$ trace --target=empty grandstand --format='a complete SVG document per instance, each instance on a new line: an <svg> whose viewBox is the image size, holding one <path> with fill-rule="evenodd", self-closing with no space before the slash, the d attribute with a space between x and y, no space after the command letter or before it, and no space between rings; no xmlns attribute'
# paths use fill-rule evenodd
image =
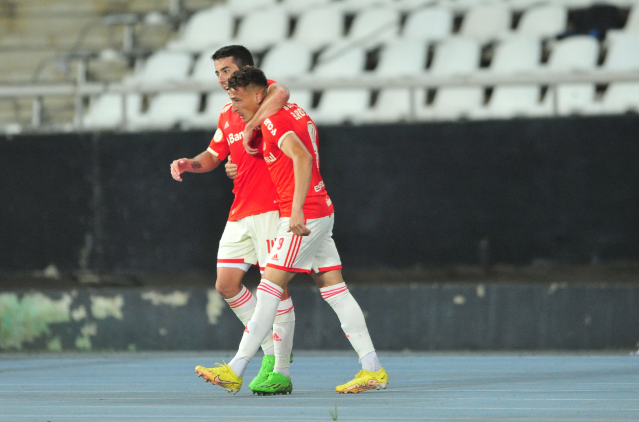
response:
<svg viewBox="0 0 639 422"><path fill-rule="evenodd" d="M225 95L217 84L210 55L222 45L241 44L252 50L266 74L293 89L291 100L305 106L319 124L364 123L607 114L637 112L639 101L639 0L610 0L603 3L586 0L330 0L128 1L114 2L94 0L77 7L74 2L54 1L31 5L8 1L3 3L4 33L0 35L1 74L0 97L0 129L10 133L28 131L213 129Z"/></svg>

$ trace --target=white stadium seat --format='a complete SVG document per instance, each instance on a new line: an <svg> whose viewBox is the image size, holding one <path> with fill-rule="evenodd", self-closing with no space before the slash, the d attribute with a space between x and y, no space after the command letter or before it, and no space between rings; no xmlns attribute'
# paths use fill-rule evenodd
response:
<svg viewBox="0 0 639 422"><path fill-rule="evenodd" d="M498 2L493 4L483 4L475 6L468 10L463 20L460 33L461 36L486 41L499 38L503 36L510 30L511 14L509 8L505 5Z"/></svg>
<svg viewBox="0 0 639 422"><path fill-rule="evenodd" d="M548 70L560 72L575 71L585 71L594 69L596 65L599 52L599 46L597 40L590 36L583 35L566 38L553 44L547 66Z"/></svg>
<svg viewBox="0 0 639 422"><path fill-rule="evenodd" d="M538 39L517 37L502 42L496 47L493 59L489 69L491 73L504 74L527 73L534 71L539 70L541 58L541 44Z"/></svg>
<svg viewBox="0 0 639 422"><path fill-rule="evenodd" d="M523 116L532 117L548 116L552 114L553 110L553 105L550 99L552 94L547 96L543 102L540 101L540 87L527 85L525 86L499 86L494 88L492 96L487 106L471 114L473 118L489 118L504 119Z"/></svg>
<svg viewBox="0 0 639 422"><path fill-rule="evenodd" d="M182 34L177 40L169 41L167 48L171 50L177 50L193 52L199 52L214 46L221 45L228 45L233 36L234 26L234 19L229 8L219 6L212 8L197 12L191 17L184 28Z"/></svg>
<svg viewBox="0 0 639 422"><path fill-rule="evenodd" d="M212 57L217 49L214 49L203 52L196 61L191 75L190 76L190 80L194 82L211 83L218 82L218 78L215 72L215 66Z"/></svg>
<svg viewBox="0 0 639 422"><path fill-rule="evenodd" d="M269 8L277 5L277 0L227 0L227 5L230 10L232 10L234 14L239 15L243 15L257 10Z"/></svg>
<svg viewBox="0 0 639 422"><path fill-rule="evenodd" d="M639 32L639 2L635 2L635 4L631 7L624 29L625 32Z"/></svg>
<svg viewBox="0 0 639 422"><path fill-rule="evenodd" d="M268 78L276 80L283 79L292 79L304 76L309 72L312 62L312 55L310 50L302 44L291 42L283 42L272 48L265 56L260 66Z"/></svg>
<svg viewBox="0 0 639 422"><path fill-rule="evenodd" d="M200 94L195 92L158 93L152 100L146 113L136 120L132 120L129 127L136 130L147 129L169 129L183 121L189 121L190 117L198 112L200 100Z"/></svg>
<svg viewBox="0 0 639 422"><path fill-rule="evenodd" d="M292 36L292 41L302 44L313 50L317 50L341 39L343 35L344 25L344 16L342 11L336 7L326 7L317 9L311 9L303 13L298 19L294 33Z"/></svg>
<svg viewBox="0 0 639 422"><path fill-rule="evenodd" d="M184 120L183 127L188 128L196 128L214 130L217 126L220 113L224 106L230 102L228 94L220 88L220 89L207 95L206 100L206 109L201 113L195 113Z"/></svg>
<svg viewBox="0 0 639 422"><path fill-rule="evenodd" d="M189 53L177 51L158 51L148 58L141 72L137 73L131 81L137 83L183 82L187 79L190 70L192 58Z"/></svg>
<svg viewBox="0 0 639 422"><path fill-rule="evenodd" d="M375 77L387 78L418 75L426 73L427 46L423 41L405 40L395 40L385 44L381 52L379 61L377 67L373 73Z"/></svg>
<svg viewBox="0 0 639 422"><path fill-rule="evenodd" d="M309 77L313 79L344 79L361 77L363 75L366 56L365 49L358 47L354 47L340 54L328 56L324 53L320 54L319 63L311 73Z"/></svg>
<svg viewBox="0 0 639 422"><path fill-rule="evenodd" d="M518 35L541 38L554 36L565 31L567 20L567 11L565 7L558 5L542 5L544 6L533 7L525 11L515 32Z"/></svg>
<svg viewBox="0 0 639 422"><path fill-rule="evenodd" d="M605 70L614 71L624 71L639 70L639 40L639 33L628 33L626 34L622 34L611 41L608 50L603 67Z"/></svg>
<svg viewBox="0 0 639 422"><path fill-rule="evenodd" d="M289 27L289 17L285 10L280 7L263 10L259 10L246 15L242 20L237 37L235 42L246 47L251 51L261 51L284 40L287 36Z"/></svg>
<svg viewBox="0 0 639 422"><path fill-rule="evenodd" d="M122 95L109 93L103 94L92 101L88 112L84 119L84 127L91 129L114 129L120 127L122 122ZM126 94L126 108L127 124L132 121L134 122L139 120L141 115L142 100L142 96L138 94Z"/></svg>
<svg viewBox="0 0 639 422"><path fill-rule="evenodd" d="M371 109L363 113L354 120L360 123L390 123L409 120L411 112L411 93L409 88L389 88L380 91L375 104Z"/></svg>
<svg viewBox="0 0 639 422"><path fill-rule="evenodd" d="M578 114L593 114L598 108L595 102L595 85L591 83L577 83L575 84L564 84L557 86L557 113L562 116Z"/></svg>
<svg viewBox="0 0 639 422"><path fill-rule="evenodd" d="M629 82L627 83L616 83L610 84L604 96L600 111L607 114L622 114L631 111L636 113L639 112L639 83L635 82Z"/></svg>
<svg viewBox="0 0 639 422"><path fill-rule="evenodd" d="M329 5L333 3L333 0L282 0L281 6L293 14L297 14L305 11L315 7L319 7Z"/></svg>
<svg viewBox="0 0 639 422"><path fill-rule="evenodd" d="M369 9L374 6L389 6L394 4L396 0L343 0L338 2L339 4L345 11L352 12Z"/></svg>
<svg viewBox="0 0 639 422"><path fill-rule="evenodd" d="M433 103L430 107L425 106L422 101L419 101L416 110L417 117L421 119L446 119L469 118L482 106L483 100L483 89L478 87L444 87L437 90Z"/></svg>
<svg viewBox="0 0 639 422"><path fill-rule="evenodd" d="M451 11L447 9L434 7L431 7L416 11L408 15L401 36L402 39L411 40L418 40L430 42L443 40L451 35L453 22L453 15Z"/></svg>
<svg viewBox="0 0 639 422"><path fill-rule="evenodd" d="M480 58L480 46L475 40L451 38L437 45L435 51L432 63L429 70L431 74L439 76L458 75L465 75L474 73L478 70Z"/></svg>
<svg viewBox="0 0 639 422"><path fill-rule="evenodd" d="M298 89L290 89L290 97L288 101L296 104L307 112L310 112L312 108L312 104L313 94L310 90Z"/></svg>
<svg viewBox="0 0 639 422"><path fill-rule="evenodd" d="M392 8L378 7L374 7L360 12L354 18L347 36L337 42L333 43L324 53L330 55L347 47L352 45L356 45L364 48L368 48L380 43L382 39L390 37L398 32L401 17L399 11Z"/></svg>
<svg viewBox="0 0 639 422"><path fill-rule="evenodd" d="M366 89L335 89L331 90L324 90L318 107L312 112L311 117L317 124L340 124L349 121L354 121L368 110L370 98L370 92Z"/></svg>

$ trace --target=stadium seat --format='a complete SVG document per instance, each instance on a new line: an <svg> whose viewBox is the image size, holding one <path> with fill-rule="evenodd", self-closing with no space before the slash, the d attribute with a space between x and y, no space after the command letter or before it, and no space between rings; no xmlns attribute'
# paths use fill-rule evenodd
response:
<svg viewBox="0 0 639 422"><path fill-rule="evenodd" d="M146 113L139 118L131 121L129 127L135 130L150 129L157 129L166 130L172 128L182 121L189 121L191 116L195 115L198 111L200 100L200 94L196 92L170 92L157 94L152 100Z"/></svg>
<svg viewBox="0 0 639 422"><path fill-rule="evenodd" d="M394 4L396 0L343 0L338 3L345 11L349 12L353 12L366 10L371 8L375 6L390 6Z"/></svg>
<svg viewBox="0 0 639 422"><path fill-rule="evenodd" d="M385 78L390 78L404 76L420 75L426 73L427 45L423 41L409 40L395 40L385 44L381 52L378 64L373 73L374 77Z"/></svg>
<svg viewBox="0 0 639 422"><path fill-rule="evenodd" d="M329 56L336 52L353 45L365 48L369 48L380 43L382 39L387 38L398 32L400 21L400 14L398 10L392 8L378 7L372 7L372 8L361 11L354 18L347 36L332 44L323 52Z"/></svg>
<svg viewBox="0 0 639 422"><path fill-rule="evenodd" d="M298 18L295 30L291 40L304 45L314 51L338 41L343 35L344 27L344 16L342 11L337 7L322 7L324 8L312 9L305 12Z"/></svg>
<svg viewBox="0 0 639 422"><path fill-rule="evenodd" d="M330 5L333 3L333 0L282 0L281 5L283 8L293 14L297 14L313 8L318 7Z"/></svg>
<svg viewBox="0 0 639 422"><path fill-rule="evenodd" d="M623 30L626 32L633 33L639 32L639 2L635 2L631 8L625 25Z"/></svg>
<svg viewBox="0 0 639 422"><path fill-rule="evenodd" d="M137 73L131 78L127 79L124 83L150 83L173 82L180 82L186 80L191 66L191 54L179 51L168 51L164 50L155 53L148 58L141 71Z"/></svg>
<svg viewBox="0 0 639 422"><path fill-rule="evenodd" d="M115 129L121 127L122 121L122 95L119 94L107 93L96 98L92 101L88 112L83 121L84 127L91 129ZM126 94L126 108L127 124L132 121L134 122L139 120L141 115L142 100L142 96L138 94Z"/></svg>
<svg viewBox="0 0 639 422"><path fill-rule="evenodd" d="M483 101L483 89L478 87L443 87L438 89L431 106L426 106L423 100L425 93L424 89L418 96L418 100L416 108L416 116L422 120L443 119L447 120L452 119L465 118L469 118L481 108Z"/></svg>
<svg viewBox="0 0 639 422"><path fill-rule="evenodd" d="M234 14L240 16L258 10L273 7L277 5L277 0L227 0L227 7L232 10Z"/></svg>
<svg viewBox="0 0 639 422"><path fill-rule="evenodd" d="M491 98L488 104L482 108L471 112L471 117L476 118L483 118L504 119L522 116L531 117L549 116L553 114L553 104L551 100L551 95L547 95L543 102L540 99L540 87L532 85L526 85L524 86L501 86L495 87Z"/></svg>
<svg viewBox="0 0 639 422"><path fill-rule="evenodd" d="M366 111L360 115L355 117L355 121L359 123L391 123L409 120L411 116L411 90L407 88L388 88L380 91L375 104L371 109Z"/></svg>
<svg viewBox="0 0 639 422"><path fill-rule="evenodd" d="M313 79L344 79L361 77L363 75L366 56L364 48L354 47L342 53L331 56L327 56L324 52L319 56L319 64L314 68L309 77Z"/></svg>
<svg viewBox="0 0 639 422"><path fill-rule="evenodd" d="M434 41L439 41L449 37L452 31L453 20L453 16L451 11L447 9L434 7L431 7L416 11L408 15L401 36L402 39L411 40L417 40L429 42Z"/></svg>
<svg viewBox="0 0 639 422"><path fill-rule="evenodd" d="M601 112L605 114L621 114L630 111L637 113L639 112L639 83L635 82L629 82L627 83L616 83L610 84L603 98L601 106Z"/></svg>
<svg viewBox="0 0 639 422"><path fill-rule="evenodd" d="M595 69L599 52L599 45L596 39L590 36L583 35L577 36L569 37L552 44L550 56L546 68L551 71L561 72L576 71L585 71Z"/></svg>
<svg viewBox="0 0 639 422"><path fill-rule="evenodd" d="M431 0L396 0L393 6L402 12L414 12L428 6L432 6L434 2Z"/></svg>
<svg viewBox="0 0 639 422"><path fill-rule="evenodd" d="M220 113L223 107L230 102L227 92L220 89L208 94L206 98L206 109L201 113L195 113L185 118L182 124L183 127L189 129L191 128L208 129L212 131L217 127Z"/></svg>
<svg viewBox="0 0 639 422"><path fill-rule="evenodd" d="M310 50L303 45L291 42L283 42L272 48L265 56L260 66L268 78L276 80L283 79L292 79L304 76L309 72L312 62L312 55Z"/></svg>
<svg viewBox="0 0 639 422"><path fill-rule="evenodd" d="M321 98L318 106L311 114L312 119L318 124L340 124L349 121L356 121L358 117L364 114L368 109L370 98L370 92L366 89L333 89L324 91Z"/></svg>
<svg viewBox="0 0 639 422"><path fill-rule="evenodd" d="M493 73L500 74L504 74L527 73L539 70L541 58L541 44L538 39L530 38L519 37L508 39L497 45L492 62L488 70Z"/></svg>
<svg viewBox="0 0 639 422"><path fill-rule="evenodd" d="M310 113L312 109L312 104L313 94L310 90L298 89L290 89L290 95L289 102L296 104L303 109L308 113ZM312 114L310 118L313 118Z"/></svg>
<svg viewBox="0 0 639 422"><path fill-rule="evenodd" d="M480 55L480 49L479 45L476 41L467 39L451 38L437 45L429 71L433 75L439 76L458 75L465 75L475 73L479 67Z"/></svg>
<svg viewBox="0 0 639 422"><path fill-rule="evenodd" d="M533 7L525 11L517 28L515 34L523 36L542 38L554 36L565 31L567 20L567 11L565 7L558 5L544 5L537 7Z"/></svg>
<svg viewBox="0 0 639 422"><path fill-rule="evenodd" d="M464 18L461 26L460 35L463 37L473 38L482 41L487 41L500 38L510 31L511 14L507 5L499 3L492 4L484 4L478 5L469 9Z"/></svg>
<svg viewBox="0 0 639 422"><path fill-rule="evenodd" d="M170 50L177 50L193 52L199 52L217 45L228 45L233 36L234 26L234 19L229 8L220 6L197 12L190 18L183 30L182 34L178 39L168 42L167 47Z"/></svg>
<svg viewBox="0 0 639 422"><path fill-rule="evenodd" d="M215 73L215 69L214 62L212 59L213 54L216 52L217 48L202 52L196 61L191 75L190 80L194 82L210 83L214 83L218 82L218 78Z"/></svg>
<svg viewBox="0 0 639 422"><path fill-rule="evenodd" d="M262 51L269 47L282 41L287 37L289 28L289 17L285 10L280 7L263 10L259 10L246 15L242 20L235 43L242 45L252 51Z"/></svg>
<svg viewBox="0 0 639 422"><path fill-rule="evenodd" d="M603 70L614 71L624 71L639 70L639 46L639 33L626 33L621 34L609 43L608 52L603 65Z"/></svg>
<svg viewBox="0 0 639 422"><path fill-rule="evenodd" d="M593 114L599 110L598 104L595 103L595 85L591 83L578 83L574 84L562 84L558 86L556 94L557 98L557 114L562 116L578 114Z"/></svg>

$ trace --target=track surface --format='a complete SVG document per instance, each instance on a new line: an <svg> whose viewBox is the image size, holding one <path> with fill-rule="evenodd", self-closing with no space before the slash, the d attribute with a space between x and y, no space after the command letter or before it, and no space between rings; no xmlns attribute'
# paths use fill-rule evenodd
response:
<svg viewBox="0 0 639 422"><path fill-rule="evenodd" d="M206 383L193 372L196 365L213 366L214 362L229 361L231 356L229 352L185 353L7 354L0 354L0 421L178 420L237 421L332 421L337 407L337 421L639 421L639 358L621 354L491 354L451 353L447 354L381 353L381 360L389 374L390 382L388 390L366 392L355 395L336 395L333 387L352 378L360 368L353 353L298 351L291 369L295 390L291 396L260 397L252 395L247 385L235 396L229 395L219 387ZM247 369L247 380L258 372L261 358L256 357Z"/></svg>

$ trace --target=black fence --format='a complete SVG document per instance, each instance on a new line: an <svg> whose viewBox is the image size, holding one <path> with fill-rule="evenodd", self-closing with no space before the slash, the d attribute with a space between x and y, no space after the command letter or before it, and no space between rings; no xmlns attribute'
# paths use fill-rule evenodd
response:
<svg viewBox="0 0 639 422"><path fill-rule="evenodd" d="M461 264L527 264L532 262L581 263L639 259L639 118L633 116L339 127L319 128L321 171L336 209L335 239L345 267L370 269ZM163 133L18 136L0 140L1 207L0 212L0 272L40 270L52 262L64 272L84 267L103 274L215 271L217 247L232 199L232 184L221 169L202 175L187 174L181 184L171 178L168 165L176 158L191 157L206 149L212 132L167 132Z"/></svg>

